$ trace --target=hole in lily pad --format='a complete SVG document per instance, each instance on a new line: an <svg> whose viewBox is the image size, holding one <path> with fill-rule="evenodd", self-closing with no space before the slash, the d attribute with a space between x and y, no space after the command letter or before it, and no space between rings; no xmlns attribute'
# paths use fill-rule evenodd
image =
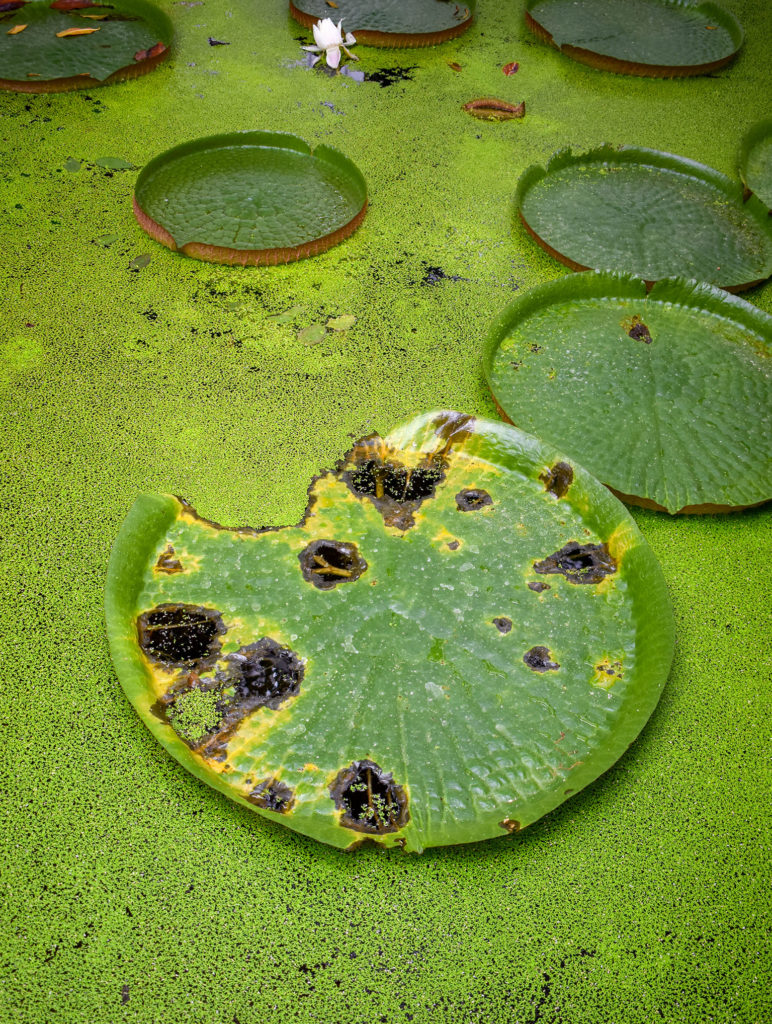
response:
<svg viewBox="0 0 772 1024"><path fill-rule="evenodd" d="M552 660L550 650L544 646L536 646L527 651L523 658L523 660L527 666L536 672L554 671L560 668L559 664Z"/></svg>
<svg viewBox="0 0 772 1024"><path fill-rule="evenodd" d="M271 778L261 782L248 794L247 799L256 806L279 813L287 813L291 810L294 803L294 792L289 786L277 779Z"/></svg>
<svg viewBox="0 0 772 1024"><path fill-rule="evenodd" d="M382 834L397 831L409 820L407 800L404 790L394 782L391 774L387 774L373 761L365 759L354 763L340 772L330 787L330 793L335 803L336 808L343 811L340 822L345 827L361 832L372 834Z"/></svg>
<svg viewBox="0 0 772 1024"><path fill-rule="evenodd" d="M546 490L558 498L564 497L568 490L573 480L573 469L567 462L558 462L540 476L540 480L544 483Z"/></svg>
<svg viewBox="0 0 772 1024"><path fill-rule="evenodd" d="M596 584L617 571L616 563L606 544L580 544L572 540L558 551L543 560L535 562L533 567L536 572L547 574L562 574L568 582L575 584Z"/></svg>
<svg viewBox="0 0 772 1024"><path fill-rule="evenodd" d="M467 488L456 494L456 503L458 510L464 512L477 511L485 507L493 505L493 500L490 494L485 490L477 488Z"/></svg>
<svg viewBox="0 0 772 1024"><path fill-rule="evenodd" d="M266 706L275 709L292 697L297 696L304 673L303 663L291 649L282 646L268 636L254 643L243 647L225 658L226 668L222 678L225 690L233 686L235 692L234 701L239 710L239 717L258 707Z"/></svg>
<svg viewBox="0 0 772 1024"><path fill-rule="evenodd" d="M329 590L340 584L357 580L367 570L367 562L360 556L356 544L323 539L313 541L300 553L299 558L303 578L321 590Z"/></svg>
<svg viewBox="0 0 772 1024"><path fill-rule="evenodd" d="M220 650L220 638L226 631L221 615L214 609L187 604L163 604L140 615L137 624L139 644L147 657L167 667L200 668L214 664Z"/></svg>

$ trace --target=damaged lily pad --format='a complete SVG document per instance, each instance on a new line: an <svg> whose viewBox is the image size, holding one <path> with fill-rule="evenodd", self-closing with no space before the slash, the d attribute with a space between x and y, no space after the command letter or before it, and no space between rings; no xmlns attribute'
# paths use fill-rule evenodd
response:
<svg viewBox="0 0 772 1024"><path fill-rule="evenodd" d="M152 70L168 57L173 35L172 24L165 14L147 0L110 0L110 4L99 4L91 0L58 4L49 0L28 0L23 7L0 14L0 88L20 92L54 92L93 87L136 77ZM23 31L11 35L14 25L27 25Z"/></svg>
<svg viewBox="0 0 772 1024"><path fill-rule="evenodd" d="M323 0L290 0L290 12L293 18L309 29L320 19L331 18L336 22L342 20L344 30L354 34L358 43L387 47L408 47L431 46L459 36L469 28L473 20L476 0L462 0L458 3L447 0L410 0L409 4L401 0L336 0L334 6Z"/></svg>
<svg viewBox="0 0 772 1024"><path fill-rule="evenodd" d="M526 0L525 23L538 36L578 62L613 72L653 77L677 77L704 74L722 67L732 60L742 45L744 37L742 27L732 14L716 3L678 0Z"/></svg>
<svg viewBox="0 0 772 1024"><path fill-rule="evenodd" d="M360 172L348 158L331 147L319 146L313 151L305 141L287 133L246 131L203 138L174 147L151 160L137 178L133 209L142 228L159 242L186 255L211 262L244 265L276 265L320 254L350 236L363 221L367 208L367 186Z"/></svg>
<svg viewBox="0 0 772 1024"><path fill-rule="evenodd" d="M748 191L756 195L768 209L772 211L772 117L752 126L743 139L741 146L739 168L741 177Z"/></svg>
<svg viewBox="0 0 772 1024"><path fill-rule="evenodd" d="M525 228L546 251L574 270L613 270L638 276L650 283L666 277L682 277L705 281L731 291L744 291L772 275L772 224L764 207L754 196L744 204L741 185L709 167L673 154L641 148L603 146L583 154L575 154L569 149L556 153L545 166L533 165L521 175L515 200Z"/></svg>
<svg viewBox="0 0 772 1024"><path fill-rule="evenodd" d="M704 284L674 280L660 281L647 295L644 281L610 274L583 274L563 278L529 291L509 305L491 327L484 357L486 379L506 419L554 444L581 462L626 501L672 512L720 512L755 505L772 498L772 318L741 299Z"/></svg>
<svg viewBox="0 0 772 1024"><path fill-rule="evenodd" d="M596 480L549 446L508 426L447 412L426 415L381 438L373 435L358 442L337 467L312 481L306 515L293 527L227 529L199 517L188 503L168 495L140 495L118 533L109 566L105 608L112 658L125 691L151 732L189 771L235 800L320 841L346 848L366 839L411 850L511 834L536 820L601 775L631 744L657 703L672 657L673 625L660 567L623 506Z"/></svg>

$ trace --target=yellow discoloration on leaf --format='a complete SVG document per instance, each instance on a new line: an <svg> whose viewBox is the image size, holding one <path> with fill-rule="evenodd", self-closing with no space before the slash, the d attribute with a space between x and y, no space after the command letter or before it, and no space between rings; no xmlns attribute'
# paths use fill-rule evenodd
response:
<svg viewBox="0 0 772 1024"><path fill-rule="evenodd" d="M310 762L303 765L303 772L308 772L312 771L316 772L320 770L316 764Z"/></svg>
<svg viewBox="0 0 772 1024"><path fill-rule="evenodd" d="M266 774L261 747L272 730L280 725L285 729L292 716L293 705L298 698L291 698L278 709L260 707L243 719L228 740L228 755L226 761L222 762L202 758L209 768L222 774L227 764L237 763L243 759L248 759L251 773Z"/></svg>
<svg viewBox="0 0 772 1024"><path fill-rule="evenodd" d="M635 547L640 543L634 532L634 528L632 524L623 522L617 526L606 542L609 550L617 565L617 574L620 570L624 559L628 551Z"/></svg>
<svg viewBox="0 0 772 1024"><path fill-rule="evenodd" d="M605 655L595 666L595 670L593 678L591 680L592 685L603 689L610 690L623 675L623 665L621 660L610 655Z"/></svg>
<svg viewBox="0 0 772 1024"><path fill-rule="evenodd" d="M56 33L57 38L62 38L89 35L94 33L100 31L100 27L95 27L93 28L70 28Z"/></svg>
<svg viewBox="0 0 772 1024"><path fill-rule="evenodd" d="M451 544L456 544L459 548L462 543L454 534L450 532L442 525L439 530L432 536L432 543L436 546L444 548Z"/></svg>

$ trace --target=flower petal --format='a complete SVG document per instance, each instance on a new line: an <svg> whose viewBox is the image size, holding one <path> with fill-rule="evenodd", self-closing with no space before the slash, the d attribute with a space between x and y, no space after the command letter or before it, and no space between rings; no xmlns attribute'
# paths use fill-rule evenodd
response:
<svg viewBox="0 0 772 1024"><path fill-rule="evenodd" d="M326 59L328 66L332 68L337 68L340 62L341 56L340 48L337 46L331 46L327 48Z"/></svg>

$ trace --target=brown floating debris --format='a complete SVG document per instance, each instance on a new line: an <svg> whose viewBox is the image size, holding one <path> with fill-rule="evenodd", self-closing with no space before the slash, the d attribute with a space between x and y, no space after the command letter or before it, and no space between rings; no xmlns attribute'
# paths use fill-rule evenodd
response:
<svg viewBox="0 0 772 1024"><path fill-rule="evenodd" d="M70 28L56 33L57 38L61 38L78 36L89 35L94 33L100 31L100 27L95 27L91 28Z"/></svg>
<svg viewBox="0 0 772 1024"><path fill-rule="evenodd" d="M456 62L448 62L448 66L455 72L462 72L462 66Z"/></svg>
<svg viewBox="0 0 772 1024"><path fill-rule="evenodd" d="M27 24L17 24L10 29L7 33L9 35L15 35L20 33L27 28Z"/></svg>
<svg viewBox="0 0 772 1024"><path fill-rule="evenodd" d="M525 116L525 102L516 105L494 97L482 97L468 102L461 108L478 119L497 121L520 119Z"/></svg>
<svg viewBox="0 0 772 1024"><path fill-rule="evenodd" d="M504 65L502 68L502 71L505 75L510 76L516 73L519 69L519 63L514 61Z"/></svg>

